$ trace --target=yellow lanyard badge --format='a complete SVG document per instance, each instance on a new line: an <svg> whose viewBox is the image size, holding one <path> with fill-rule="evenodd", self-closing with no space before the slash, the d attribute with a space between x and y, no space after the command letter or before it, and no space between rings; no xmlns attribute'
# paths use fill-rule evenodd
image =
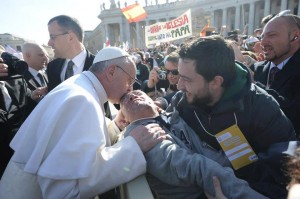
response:
<svg viewBox="0 0 300 199"><path fill-rule="evenodd" d="M215 135L217 140L231 163L234 169L236 170L252 163L256 161L258 158L257 156L241 131L237 125L235 124L228 128Z"/></svg>

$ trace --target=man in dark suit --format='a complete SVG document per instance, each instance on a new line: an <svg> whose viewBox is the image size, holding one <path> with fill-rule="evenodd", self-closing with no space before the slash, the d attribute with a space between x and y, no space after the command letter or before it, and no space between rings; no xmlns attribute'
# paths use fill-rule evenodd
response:
<svg viewBox="0 0 300 199"><path fill-rule="evenodd" d="M278 101L281 108L293 124L298 138L300 134L300 56L300 18L297 16L285 13L281 13L268 22L264 28L262 35L261 45L262 45L266 61L256 63L254 66L254 80Z"/></svg>
<svg viewBox="0 0 300 199"><path fill-rule="evenodd" d="M48 22L48 29L50 37L48 44L50 46L53 48L55 55L55 59L48 64L47 69L48 80L49 80L48 86L48 90L50 91L64 80L73 75L78 74L85 70L88 70L92 64L95 56L85 49L83 42L83 31L78 21L75 19L65 15L61 15L53 18ZM68 65L69 61L71 63Z"/></svg>
<svg viewBox="0 0 300 199"><path fill-rule="evenodd" d="M28 66L28 70L23 74L26 81L29 89L33 91L34 90L39 87L43 87L47 86L48 81L48 77L44 71L48 62L48 58L46 50L40 45L35 43L32 43L28 42L23 45L23 55L24 59Z"/></svg>
<svg viewBox="0 0 300 199"><path fill-rule="evenodd" d="M160 67L161 62L163 61L163 57L157 52L159 51L154 51L152 57L147 58L147 61L146 62L150 68L149 67L150 72L154 67Z"/></svg>
<svg viewBox="0 0 300 199"><path fill-rule="evenodd" d="M138 84L137 82L133 85L133 89L136 90L141 88L141 83L148 79L149 77L149 70L147 65L146 67L146 65L142 63L142 59L140 55L141 54L135 54L137 55L133 55L132 57L134 60L136 64L137 71L136 76L137 79L141 81Z"/></svg>
<svg viewBox="0 0 300 199"><path fill-rule="evenodd" d="M35 43L32 43L28 42L23 45L23 55L24 59L28 66L26 71L23 74L25 81L26 79L27 87L32 91L33 91L41 87L47 87L48 79L46 74L44 71L48 62L48 59L46 50L40 45ZM30 99L27 101L26 112L26 116L28 116L38 103L38 102L35 101Z"/></svg>
<svg viewBox="0 0 300 199"><path fill-rule="evenodd" d="M55 87L69 77L80 73L89 69L93 62L95 56L85 49L83 42L83 30L80 25L78 21L74 18L64 15L60 15L51 19L48 23L48 29L50 37L48 45L52 47L54 51L56 59L50 62L47 67L48 83L48 90L49 92ZM106 115L109 118L111 118L111 113L107 103L105 103Z"/></svg>

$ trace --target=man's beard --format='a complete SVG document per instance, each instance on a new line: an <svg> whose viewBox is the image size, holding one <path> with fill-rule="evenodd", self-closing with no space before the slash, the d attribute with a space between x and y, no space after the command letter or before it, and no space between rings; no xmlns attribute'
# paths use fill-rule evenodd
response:
<svg viewBox="0 0 300 199"><path fill-rule="evenodd" d="M288 48L282 48L286 50L284 52L280 52L280 53L276 51L273 49L273 54L274 55L270 56L271 55L267 56L264 54L265 55L265 59L268 61L275 62L276 64L276 60L277 62L279 58L280 59L284 56L288 54L290 52L290 48L292 47L288 46L286 47Z"/></svg>
<svg viewBox="0 0 300 199"><path fill-rule="evenodd" d="M190 103L191 105L196 106L201 106L205 105L205 106L211 103L212 101L212 97L211 95L207 93L205 96L199 97L195 96Z"/></svg>

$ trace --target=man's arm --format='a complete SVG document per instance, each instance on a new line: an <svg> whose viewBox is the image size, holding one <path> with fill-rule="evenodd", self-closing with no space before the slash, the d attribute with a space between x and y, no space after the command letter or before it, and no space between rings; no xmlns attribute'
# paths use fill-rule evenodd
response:
<svg viewBox="0 0 300 199"><path fill-rule="evenodd" d="M152 175L165 183L180 186L195 185L199 187L209 194L214 195L213 175L219 178L221 182L224 195L233 198L267 198L251 189L246 181L236 178L231 168L223 167L216 162L200 154L194 153L174 143L175 142L174 138L171 138L158 144L150 151L145 154L147 165L147 171ZM180 140L176 140L176 142L181 142Z"/></svg>

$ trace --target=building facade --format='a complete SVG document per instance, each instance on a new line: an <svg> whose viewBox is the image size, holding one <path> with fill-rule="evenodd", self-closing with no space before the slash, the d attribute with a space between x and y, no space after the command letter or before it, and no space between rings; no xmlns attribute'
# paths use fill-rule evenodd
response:
<svg viewBox="0 0 300 199"><path fill-rule="evenodd" d="M261 21L263 17L272 14L276 14L283 10L290 10L297 15L300 11L299 0L183 0L170 3L169 2L162 4L148 5L147 0L145 0L145 9L147 13L147 18L142 21L135 23L128 23L121 11L121 5L117 4L112 0L110 6L106 10L105 6L101 5L101 11L98 17L101 21L101 22L94 31L89 32L86 36L85 43L87 47L91 52L95 53L103 48L105 41L109 40L111 45L115 46L119 46L123 44L123 42L128 42L130 48L138 48L142 49L146 48L145 43L145 26L159 22L168 21L176 18L189 9L191 9L192 17L192 29L193 35L198 36L203 27L209 22L211 27L214 27L216 32L222 33L225 37L228 31L237 30L241 33L249 35L253 35L254 30L261 27Z"/></svg>
<svg viewBox="0 0 300 199"><path fill-rule="evenodd" d="M8 33L3 33L5 34L0 34L0 46L1 44L4 48L5 45L8 45L14 49L20 52L22 52L22 49L23 45L26 41L26 40L22 38Z"/></svg>
<svg viewBox="0 0 300 199"><path fill-rule="evenodd" d="M35 41L25 39L18 36L7 33L3 33L5 34L0 34L0 45L4 47L7 45L8 45L15 50L19 52L22 52L23 48L23 45L27 42L33 42ZM44 47L48 54L48 56L51 60L54 56L54 53L51 47L46 45L41 45Z"/></svg>

